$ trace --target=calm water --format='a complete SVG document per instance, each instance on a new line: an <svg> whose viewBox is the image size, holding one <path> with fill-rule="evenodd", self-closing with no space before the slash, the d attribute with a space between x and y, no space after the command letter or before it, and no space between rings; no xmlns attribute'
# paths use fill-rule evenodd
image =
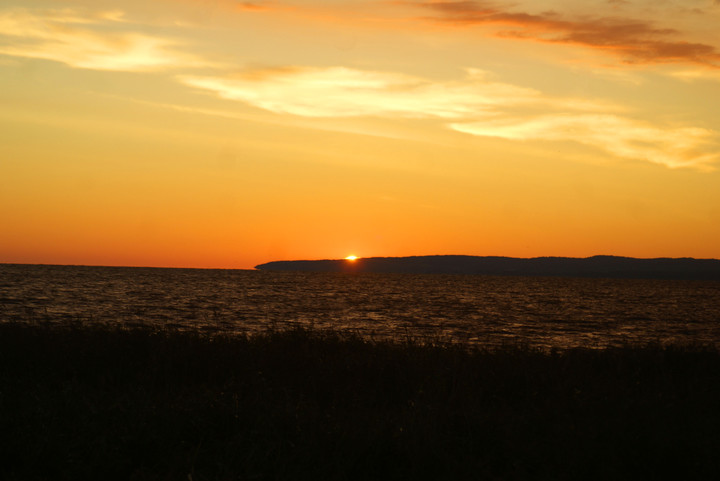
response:
<svg viewBox="0 0 720 481"><path fill-rule="evenodd" d="M720 281L627 280L435 275L343 274L177 269L40 266L0 265L0 322L11 321L139 325L215 331L255 332L271 326L281 328L296 324L353 331L376 338L433 338L445 341L496 345L517 340L544 347L601 347L629 342L712 343L720 347Z"/></svg>

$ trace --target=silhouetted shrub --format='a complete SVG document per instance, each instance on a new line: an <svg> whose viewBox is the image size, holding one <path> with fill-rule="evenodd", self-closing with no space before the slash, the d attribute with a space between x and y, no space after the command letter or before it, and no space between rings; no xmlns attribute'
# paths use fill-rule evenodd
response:
<svg viewBox="0 0 720 481"><path fill-rule="evenodd" d="M298 330L237 337L142 329L68 328L0 324L0 452L5 459L0 465L0 478L9 480L62 479L271 479L304 480L445 479L709 479L720 469L720 356L716 349L698 346L645 346L547 353L516 345L490 350L400 342L373 342L334 332Z"/></svg>

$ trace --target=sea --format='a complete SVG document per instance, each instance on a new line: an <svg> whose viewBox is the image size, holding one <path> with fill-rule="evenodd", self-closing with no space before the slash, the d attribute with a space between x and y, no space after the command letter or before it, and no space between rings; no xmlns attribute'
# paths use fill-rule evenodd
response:
<svg viewBox="0 0 720 481"><path fill-rule="evenodd" d="M248 334L301 327L349 332L370 339L470 345L492 347L517 344L558 351L578 347L599 349L630 344L720 345L720 281L618 279L460 275L281 272L244 270L67 266L0 264L0 321L81 326L113 326L202 331L207 333Z"/></svg>

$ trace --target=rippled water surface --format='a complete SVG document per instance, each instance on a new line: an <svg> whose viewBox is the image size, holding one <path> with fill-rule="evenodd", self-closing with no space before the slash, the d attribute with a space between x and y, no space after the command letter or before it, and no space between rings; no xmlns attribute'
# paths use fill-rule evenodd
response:
<svg viewBox="0 0 720 481"><path fill-rule="evenodd" d="M0 321L139 325L215 331L256 332L271 326L281 328L296 324L353 331L376 338L426 338L444 341L495 345L519 341L538 346L564 348L579 346L601 347L629 342L710 343L720 346L720 281L692 281L471 276L465 275L348 274L222 270L0 265Z"/></svg>

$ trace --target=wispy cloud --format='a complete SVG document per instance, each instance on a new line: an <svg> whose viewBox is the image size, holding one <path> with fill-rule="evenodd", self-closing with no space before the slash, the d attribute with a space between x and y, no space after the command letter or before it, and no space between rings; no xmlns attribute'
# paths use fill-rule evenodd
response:
<svg viewBox="0 0 720 481"><path fill-rule="evenodd" d="M720 81L720 70L708 70L693 69L689 70L682 70L669 73L668 75L675 78L685 81L690 82L699 80L714 81Z"/></svg>
<svg viewBox="0 0 720 481"><path fill-rule="evenodd" d="M668 128L640 122L620 115L622 108L590 100L546 97L535 90L491 80L488 74L479 70L468 69L466 78L456 81L432 81L402 74L361 70L342 67L321 68L299 67L250 70L232 76L218 77L180 76L179 80L187 85L211 92L222 98L239 101L270 112L307 117L324 117L328 118L370 116L393 118L436 118L456 131L478 136L490 136L516 140L574 141L596 147L614 156L647 161L671 167L691 167L703 168L717 160L718 154L708 153L707 144L716 141L716 134L709 130L693 127Z"/></svg>
<svg viewBox="0 0 720 481"><path fill-rule="evenodd" d="M118 71L141 71L160 70L183 66L200 66L208 64L199 58L181 51L177 42L171 39L132 31L120 31L101 28L123 23L123 11L113 11L90 13L67 10L47 10L13 9L0 12L0 54L18 57L46 59L64 63L77 68Z"/></svg>
<svg viewBox="0 0 720 481"><path fill-rule="evenodd" d="M241 2L234 4L238 10L257 11L264 11L270 9L271 5L266 2Z"/></svg>
<svg viewBox="0 0 720 481"><path fill-rule="evenodd" d="M307 67L284 67L245 71L231 76L219 77L197 76L180 76L179 80L187 85L211 91L223 98L240 101L268 111L310 117L342 117L369 116L456 119L488 115L500 108L508 108L515 105L544 104L548 103L537 90L491 81L483 70L467 69L466 78L458 81L433 81L397 73L369 71L340 67L315 68ZM600 103L575 99L557 100L553 103L572 108L604 110L608 107Z"/></svg>
<svg viewBox="0 0 720 481"><path fill-rule="evenodd" d="M571 141L586 144L623 158L637 159L667 166L672 168L685 167L707 168L720 157L716 150L708 148L713 142L717 148L717 134L709 130L691 127L671 128L654 126L648 123L618 116L597 114L599 115L547 115L527 119L509 118L479 122L451 124L451 128L461 132L479 136L497 137L513 140Z"/></svg>
<svg viewBox="0 0 720 481"><path fill-rule="evenodd" d="M453 1L433 0L410 5L416 5L432 13L426 19L447 24L491 26L504 28L497 34L506 37L553 43L577 45L601 50L620 57L626 62L637 63L691 63L720 67L720 51L713 45L676 39L680 34L676 29L658 27L647 21L624 18L595 18L591 17L571 18L552 12L536 14L514 11L508 6L502 6L498 3L481 0Z"/></svg>

